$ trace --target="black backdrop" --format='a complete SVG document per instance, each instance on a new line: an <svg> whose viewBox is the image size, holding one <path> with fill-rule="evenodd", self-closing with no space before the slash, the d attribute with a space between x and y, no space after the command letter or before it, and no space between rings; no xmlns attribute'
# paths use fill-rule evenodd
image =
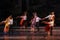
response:
<svg viewBox="0 0 60 40"><path fill-rule="evenodd" d="M57 26L60 26L59 23L60 25L60 0L0 0L0 21L4 19L10 15L14 15L12 16L15 17L21 14L22 14L22 12L27 10L28 12L28 16L31 17L29 15L33 16L31 15L33 11L37 11L39 17L44 17L48 15L51 11L54 11L56 16L56 17L55 21Z"/></svg>

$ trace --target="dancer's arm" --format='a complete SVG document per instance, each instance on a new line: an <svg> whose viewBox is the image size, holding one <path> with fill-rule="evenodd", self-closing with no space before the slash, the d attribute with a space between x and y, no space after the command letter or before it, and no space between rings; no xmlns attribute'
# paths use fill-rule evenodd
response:
<svg viewBox="0 0 60 40"><path fill-rule="evenodd" d="M50 17L50 15L47 16L41 19L44 20Z"/></svg>

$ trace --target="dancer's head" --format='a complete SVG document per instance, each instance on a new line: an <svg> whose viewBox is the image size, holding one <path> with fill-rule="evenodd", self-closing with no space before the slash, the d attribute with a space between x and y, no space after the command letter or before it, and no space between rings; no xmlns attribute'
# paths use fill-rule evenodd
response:
<svg viewBox="0 0 60 40"><path fill-rule="evenodd" d="M51 12L50 15L54 15L54 12Z"/></svg>

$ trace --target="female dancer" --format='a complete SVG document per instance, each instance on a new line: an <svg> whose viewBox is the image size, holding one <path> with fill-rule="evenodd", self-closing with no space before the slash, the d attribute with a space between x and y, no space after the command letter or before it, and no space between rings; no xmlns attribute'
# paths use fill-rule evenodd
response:
<svg viewBox="0 0 60 40"><path fill-rule="evenodd" d="M34 28L36 24L36 20L37 19L33 18L31 20L31 31L34 32Z"/></svg>
<svg viewBox="0 0 60 40"><path fill-rule="evenodd" d="M36 25L35 25L38 31L39 31L39 21L42 20L39 16L38 18L37 12L34 12L34 16L36 19Z"/></svg>
<svg viewBox="0 0 60 40"><path fill-rule="evenodd" d="M7 33L9 30L10 25L14 24L13 23L13 19L12 16L8 16L10 17L6 18L6 20L1 22L5 24L4 30L4 33Z"/></svg>
<svg viewBox="0 0 60 40"><path fill-rule="evenodd" d="M35 31L34 30L35 25L36 26L39 32L39 20L40 20L42 19L38 17L36 12L34 12L33 15L33 17L31 21L31 30Z"/></svg>
<svg viewBox="0 0 60 40"><path fill-rule="evenodd" d="M23 12L25 13L21 16L18 16L18 18L21 18L20 22L20 26L23 26L25 29L27 17L27 12Z"/></svg>
<svg viewBox="0 0 60 40"><path fill-rule="evenodd" d="M51 12L50 15L46 16L48 17L42 18L44 19L48 18L49 21L47 22L44 21L45 24L47 24L47 27L45 28L48 33L48 35L51 35L52 37L52 30L54 26L55 17L54 12Z"/></svg>

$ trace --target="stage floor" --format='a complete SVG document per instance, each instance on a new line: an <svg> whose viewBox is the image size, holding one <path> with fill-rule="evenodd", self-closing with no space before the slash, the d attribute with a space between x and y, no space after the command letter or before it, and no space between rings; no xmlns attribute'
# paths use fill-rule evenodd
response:
<svg viewBox="0 0 60 40"><path fill-rule="evenodd" d="M60 27L54 27L53 31L53 35L48 38L50 39L48 39L47 34L44 29L46 27L40 27L39 32L35 27L35 31L33 33L30 29L32 28L28 27L26 28L20 27L16 28L11 28L9 32L6 34L3 33L3 31L0 31L0 40L56 40L60 40Z"/></svg>

